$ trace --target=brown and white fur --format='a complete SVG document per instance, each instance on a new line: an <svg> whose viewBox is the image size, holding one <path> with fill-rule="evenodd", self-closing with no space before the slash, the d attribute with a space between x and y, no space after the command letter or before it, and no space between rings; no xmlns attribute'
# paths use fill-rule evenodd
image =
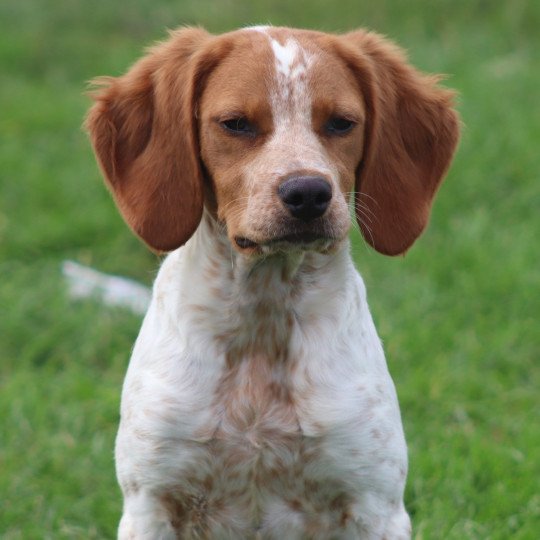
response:
<svg viewBox="0 0 540 540"><path fill-rule="evenodd" d="M458 118L452 107L453 93L437 86L437 78L423 75L410 66L399 49L381 36L361 30L340 36L288 28L252 27L215 37L198 28L182 28L153 48L122 77L102 79L86 123L104 176L127 223L155 251L169 251L155 282L152 300L134 349L124 385L116 450L117 474L125 499L119 539L409 539L410 521L403 504L407 454L395 390L367 304L365 288L349 254L350 202L366 241L385 255L403 254L426 227L433 198L451 160L458 138Z"/></svg>

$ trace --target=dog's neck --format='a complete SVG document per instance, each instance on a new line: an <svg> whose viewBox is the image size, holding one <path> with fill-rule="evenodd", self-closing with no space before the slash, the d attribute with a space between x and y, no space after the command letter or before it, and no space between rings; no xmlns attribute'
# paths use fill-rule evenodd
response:
<svg viewBox="0 0 540 540"><path fill-rule="evenodd" d="M186 300L196 305L195 313L204 313L204 318L197 318L222 346L226 355L231 358L245 355L264 354L276 359L286 359L293 329L305 323L316 324L318 318L327 319L335 312L342 312L352 265L346 241L331 253L296 250L275 253L264 256L246 256L233 249L223 227L206 213L200 226L191 242L185 247L190 250L189 265L185 270L189 273L190 279L200 283L200 287L185 291Z"/></svg>

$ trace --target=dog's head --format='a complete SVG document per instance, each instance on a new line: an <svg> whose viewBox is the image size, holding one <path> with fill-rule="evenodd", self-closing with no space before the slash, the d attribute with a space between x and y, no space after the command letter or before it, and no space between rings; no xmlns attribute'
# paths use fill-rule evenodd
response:
<svg viewBox="0 0 540 540"><path fill-rule="evenodd" d="M102 79L86 122L94 149L108 184L127 223L152 248L164 252L183 245L199 226L204 204L225 227L232 245L245 254L268 251L272 246L326 249L346 237L350 224L348 205L353 193L357 219L366 240L377 250L390 256L405 252L426 227L433 197L449 165L458 139L458 118L452 107L453 93L437 86L437 78L422 75L408 65L401 51L377 34L361 31L340 36L285 28L255 27L213 37L201 29L187 28L172 33L169 40L154 47L122 77Z"/></svg>

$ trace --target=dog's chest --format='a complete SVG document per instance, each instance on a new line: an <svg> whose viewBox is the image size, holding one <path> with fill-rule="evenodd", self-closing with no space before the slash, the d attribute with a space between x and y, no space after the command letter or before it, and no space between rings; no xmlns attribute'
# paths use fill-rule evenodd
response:
<svg viewBox="0 0 540 540"><path fill-rule="evenodd" d="M151 477L159 480L156 486L180 538L330 538L334 532L350 527L351 498L341 464L348 457L334 448L327 432L331 430L316 411L334 409L335 396L311 380L315 353L309 341L300 330L299 321L313 321L319 304L310 302L304 311L299 310L297 295L302 291L304 277L313 277L307 269L292 281L285 270L269 261L267 265L248 275L237 290L232 284L219 289L218 300L199 296L182 324L184 340L165 342L167 360L160 371L154 365L155 385L145 378L142 387L160 388L161 400L147 400L150 410L152 436L145 449L159 469L159 476L151 466ZM133 431L126 422L124 432ZM312 418L322 421L317 428ZM177 351L181 351L179 360L175 360ZM136 394L128 388L128 396Z"/></svg>
<svg viewBox="0 0 540 540"><path fill-rule="evenodd" d="M296 396L289 386L288 372L291 366L277 364L261 355L255 355L225 369L216 387L209 421L199 428L194 435L199 442L193 450L193 466L183 471L178 491L172 490L165 499L181 537L233 537L251 538L258 530L263 539L272 534L286 534L287 527L298 526L304 531L331 530L342 528L348 520L348 499L343 483L333 479L324 452L324 436L306 437L301 428L297 412Z"/></svg>

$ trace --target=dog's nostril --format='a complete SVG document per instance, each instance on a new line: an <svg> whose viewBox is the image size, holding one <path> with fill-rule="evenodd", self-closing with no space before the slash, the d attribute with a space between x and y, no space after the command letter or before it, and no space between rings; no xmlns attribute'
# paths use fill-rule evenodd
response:
<svg viewBox="0 0 540 540"><path fill-rule="evenodd" d="M301 176L288 179L279 186L278 190L278 194L282 201L293 217L306 221L314 219L324 214L332 198L332 190L331 186L324 178L318 177Z"/></svg>
<svg viewBox="0 0 540 540"><path fill-rule="evenodd" d="M319 205L326 204L330 201L331 197L331 190L330 192L326 191L320 191L320 192L316 194L315 203Z"/></svg>
<svg viewBox="0 0 540 540"><path fill-rule="evenodd" d="M301 193L299 192L293 192L289 197L286 204L288 204L294 206L301 206L303 203L303 198Z"/></svg>

